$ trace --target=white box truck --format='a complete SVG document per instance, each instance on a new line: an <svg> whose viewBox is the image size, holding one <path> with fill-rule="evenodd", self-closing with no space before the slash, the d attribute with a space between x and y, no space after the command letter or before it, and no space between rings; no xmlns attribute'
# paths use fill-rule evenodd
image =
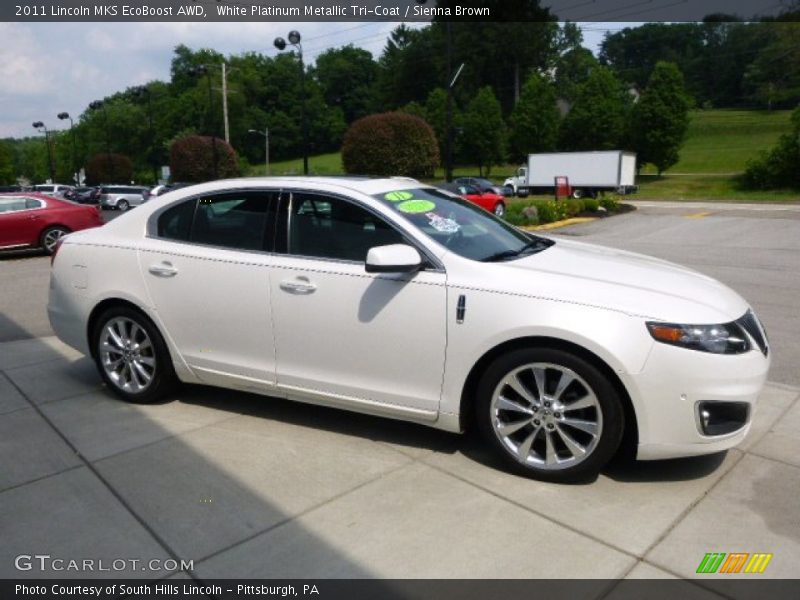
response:
<svg viewBox="0 0 800 600"><path fill-rule="evenodd" d="M609 151L572 152L529 154L526 166L522 166L517 170L516 175L505 180L504 185L513 189L514 194L524 197L531 193L553 193L556 177L567 176L574 198L595 197L599 192L611 191L621 194L636 192L639 187L635 184L636 172L636 153L615 150Z"/></svg>

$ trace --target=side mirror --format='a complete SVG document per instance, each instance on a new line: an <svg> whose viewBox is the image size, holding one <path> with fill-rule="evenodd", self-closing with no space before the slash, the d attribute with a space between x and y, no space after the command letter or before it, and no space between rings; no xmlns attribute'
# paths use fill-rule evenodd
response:
<svg viewBox="0 0 800 600"><path fill-rule="evenodd" d="M422 258L416 249L406 244L394 244L389 245L374 247L368 251L366 263L366 272L371 273L410 273L418 271L421 267L422 263Z"/></svg>

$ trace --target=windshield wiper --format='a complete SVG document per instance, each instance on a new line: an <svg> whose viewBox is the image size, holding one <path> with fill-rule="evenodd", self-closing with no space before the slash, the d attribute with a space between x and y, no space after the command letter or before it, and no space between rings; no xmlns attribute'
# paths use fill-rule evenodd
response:
<svg viewBox="0 0 800 600"><path fill-rule="evenodd" d="M494 262L517 257L530 250L541 251L551 246L556 242L543 238L535 238L526 243L521 247L517 249L498 252L482 259L482 262Z"/></svg>

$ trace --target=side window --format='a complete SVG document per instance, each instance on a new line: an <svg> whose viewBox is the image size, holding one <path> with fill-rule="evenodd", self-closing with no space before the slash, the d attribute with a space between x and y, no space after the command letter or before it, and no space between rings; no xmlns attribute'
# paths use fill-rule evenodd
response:
<svg viewBox="0 0 800 600"><path fill-rule="evenodd" d="M294 255L365 262L368 250L373 247L404 242L402 236L382 219L361 207L341 199L319 195L298 193L293 195L288 245L290 254Z"/></svg>
<svg viewBox="0 0 800 600"><path fill-rule="evenodd" d="M0 212L3 213L15 212L25 210L26 206L26 200L22 198L0 198Z"/></svg>
<svg viewBox="0 0 800 600"><path fill-rule="evenodd" d="M29 198L25 199L25 209L36 209L41 208L45 205L41 200Z"/></svg>
<svg viewBox="0 0 800 600"><path fill-rule="evenodd" d="M202 198L198 200L192 224L190 240L199 243L236 249L257 250L272 249L264 241L271 212L275 210L277 195L272 192L260 192L242 192Z"/></svg>
<svg viewBox="0 0 800 600"><path fill-rule="evenodd" d="M188 241L190 236L191 227L195 209L196 200L182 202L170 208L160 215L157 226L157 231L158 237L180 241Z"/></svg>

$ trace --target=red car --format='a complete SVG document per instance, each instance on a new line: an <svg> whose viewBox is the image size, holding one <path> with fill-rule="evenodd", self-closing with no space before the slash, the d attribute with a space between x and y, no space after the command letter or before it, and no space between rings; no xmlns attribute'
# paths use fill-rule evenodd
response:
<svg viewBox="0 0 800 600"><path fill-rule="evenodd" d="M459 195L471 202L494 214L499 217L503 217L505 213L505 198L501 195L487 191L482 193L475 186L468 184L453 183L442 186L442 188Z"/></svg>
<svg viewBox="0 0 800 600"><path fill-rule="evenodd" d="M0 195L0 250L34 247L42 247L48 254L52 254L59 239L66 234L71 232L103 225L101 213L98 206L84 206L35 192L20 192Z"/></svg>

